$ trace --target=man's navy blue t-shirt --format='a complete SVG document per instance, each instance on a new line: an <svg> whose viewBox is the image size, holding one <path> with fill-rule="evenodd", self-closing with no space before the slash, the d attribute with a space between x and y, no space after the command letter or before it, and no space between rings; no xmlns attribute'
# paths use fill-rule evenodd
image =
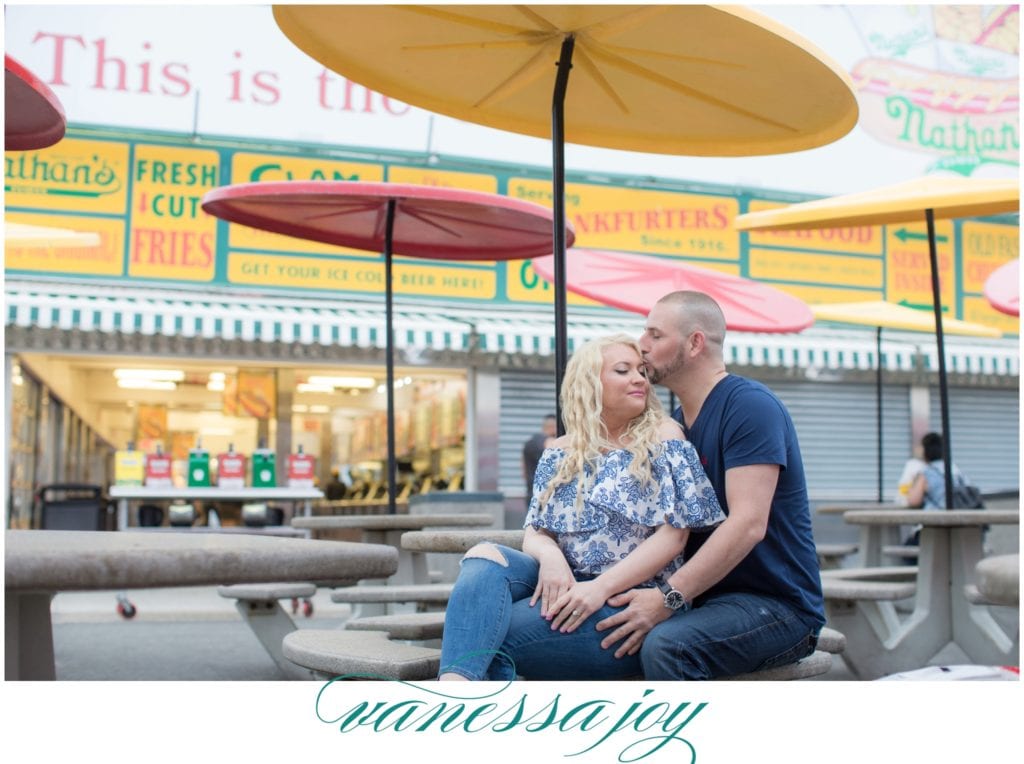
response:
<svg viewBox="0 0 1024 764"><path fill-rule="evenodd" d="M765 537L734 569L695 602L717 593L745 591L770 595L790 603L812 628L821 627L825 621L819 567L813 539L804 471L795 429L788 411L774 393L761 383L734 375L728 375L715 386L705 401L692 427L684 429L696 449L725 513L729 513L725 487L725 472L731 468L759 464L776 464L781 466L777 487L773 498ZM691 533L686 549L686 559L690 558L711 534ZM673 416L681 422L683 413L678 408Z"/></svg>

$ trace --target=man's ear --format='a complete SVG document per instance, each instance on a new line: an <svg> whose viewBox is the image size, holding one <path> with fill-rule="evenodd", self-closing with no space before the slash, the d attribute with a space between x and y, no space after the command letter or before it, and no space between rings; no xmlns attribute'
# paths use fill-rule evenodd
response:
<svg viewBox="0 0 1024 764"><path fill-rule="evenodd" d="M706 337L703 331L698 329L692 332L688 341L690 353L695 356L700 354L706 346Z"/></svg>

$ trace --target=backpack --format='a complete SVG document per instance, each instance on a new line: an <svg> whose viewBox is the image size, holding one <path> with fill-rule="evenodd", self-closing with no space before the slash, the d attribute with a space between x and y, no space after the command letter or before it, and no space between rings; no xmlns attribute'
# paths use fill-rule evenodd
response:
<svg viewBox="0 0 1024 764"><path fill-rule="evenodd" d="M952 508L957 509L983 509L984 505L981 492L978 487L967 482L966 478L959 471L955 471L953 478L953 487ZM944 480L942 473L938 470L930 466L925 469L929 469L937 474Z"/></svg>

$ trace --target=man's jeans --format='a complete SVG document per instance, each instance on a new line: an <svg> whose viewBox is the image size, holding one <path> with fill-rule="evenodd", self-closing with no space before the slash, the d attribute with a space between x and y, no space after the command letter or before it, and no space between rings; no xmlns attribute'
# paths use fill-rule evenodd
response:
<svg viewBox="0 0 1024 764"><path fill-rule="evenodd" d="M541 680L613 680L640 676L639 655L614 658L615 645L606 651L599 643L609 632L598 632L595 627L598 622L620 610L606 605L569 634L552 631L550 622L542 617L540 601L532 608L529 603L537 583L540 564L529 555L507 547L494 545L507 562L507 566L486 558L465 557L446 610L440 671L457 673L470 679L511 680L518 676Z"/></svg>
<svg viewBox="0 0 1024 764"><path fill-rule="evenodd" d="M700 680L720 678L791 663L812 653L816 647L818 628L811 629L789 606L774 598L751 593L728 593L709 597L693 610L677 613L652 629L645 638L640 653L644 677L648 680Z"/></svg>

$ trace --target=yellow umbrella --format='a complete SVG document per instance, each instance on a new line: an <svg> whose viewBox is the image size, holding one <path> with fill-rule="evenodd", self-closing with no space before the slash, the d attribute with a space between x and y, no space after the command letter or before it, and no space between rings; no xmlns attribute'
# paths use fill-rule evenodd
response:
<svg viewBox="0 0 1024 764"><path fill-rule="evenodd" d="M862 302L812 305L811 309L816 319L883 328L911 331L934 332L934 316L924 311L885 301L866 301ZM985 325L944 317L943 328L946 333L967 336L992 337L1002 337L1002 331Z"/></svg>
<svg viewBox="0 0 1024 764"><path fill-rule="evenodd" d="M811 309L817 320L876 327L876 404L877 426L877 497L879 502L883 502L883 432L882 363L881 342L882 330L886 328L909 331L934 332L934 318L927 312L884 301L866 301L862 302L812 305ZM943 328L948 333L968 336L1001 337L1001 331L988 326L947 318L943 318Z"/></svg>
<svg viewBox="0 0 1024 764"><path fill-rule="evenodd" d="M783 153L825 145L847 134L857 122L858 108L849 77L837 64L796 34L764 16L737 6L677 5L274 5L275 21L290 40L322 64L356 82L424 109L501 129L551 139L553 151L554 275L556 388L560 388L567 354L565 266L564 141L626 150L711 156L736 156Z"/></svg>
<svg viewBox="0 0 1024 764"><path fill-rule="evenodd" d="M870 191L812 201L777 209L745 214L736 218L735 225L738 230L788 230L887 224L918 221L924 216L927 225L938 363L947 509L951 509L953 500L947 376L945 362L943 323L934 222L936 218L972 217L1017 212L1019 208L1019 183L1013 179L1001 180L926 177Z"/></svg>

